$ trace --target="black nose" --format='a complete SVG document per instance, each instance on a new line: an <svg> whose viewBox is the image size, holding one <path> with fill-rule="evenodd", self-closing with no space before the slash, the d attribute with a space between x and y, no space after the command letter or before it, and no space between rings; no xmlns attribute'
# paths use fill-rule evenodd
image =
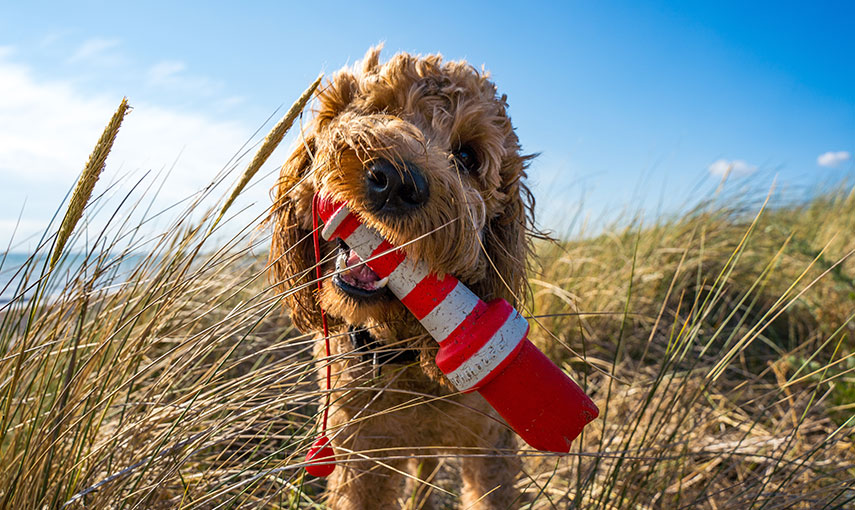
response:
<svg viewBox="0 0 855 510"><path fill-rule="evenodd" d="M367 207L374 212L381 212L391 214L402 214L417 208L425 204L429 195L429 188L428 183L423 174L414 165L407 163L396 166L383 158L372 162L368 167L365 180L366 184Z"/></svg>

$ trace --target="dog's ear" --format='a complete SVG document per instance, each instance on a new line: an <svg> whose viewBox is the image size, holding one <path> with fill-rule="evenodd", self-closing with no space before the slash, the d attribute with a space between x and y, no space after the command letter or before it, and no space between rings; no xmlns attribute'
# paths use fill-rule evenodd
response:
<svg viewBox="0 0 855 510"><path fill-rule="evenodd" d="M315 265L312 232L312 215L313 186L310 173L315 146L313 134L297 141L297 146L281 169L279 179L271 191L273 203L267 223L272 229L272 239L269 257L269 278L279 292L283 294L286 304L290 307L293 324L303 332L320 328L320 310L315 293Z"/></svg>
<svg viewBox="0 0 855 510"><path fill-rule="evenodd" d="M487 272L493 272L495 277L486 279L494 284L488 292L495 297L501 297L519 307L525 296L527 265L532 250L530 236L534 223L534 198L528 187L523 181L526 176L525 170L534 155L527 156L515 155L503 164L501 173L504 181L500 190L505 196L505 203L500 213L489 221L485 230L484 243L492 264L488 263Z"/></svg>

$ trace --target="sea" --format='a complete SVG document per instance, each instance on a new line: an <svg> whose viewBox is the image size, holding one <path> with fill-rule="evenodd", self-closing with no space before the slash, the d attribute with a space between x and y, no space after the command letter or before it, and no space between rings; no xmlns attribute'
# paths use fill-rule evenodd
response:
<svg viewBox="0 0 855 510"><path fill-rule="evenodd" d="M22 269L31 255L24 253L13 253L6 253L0 257L0 288L0 306L8 303L21 289L18 288L20 284Z"/></svg>
<svg viewBox="0 0 855 510"><path fill-rule="evenodd" d="M22 288L22 280L25 267L34 256L28 253L8 252L0 255L0 307L4 306L17 296L17 300L24 301L31 299L35 288L35 283L44 266L46 259L44 255L37 255L35 259L30 262L28 269L31 273L27 283L27 288ZM58 268L60 274L54 275L51 279L51 286L56 293L63 287L64 282L79 272L86 256L82 254L69 254ZM141 262L144 255L140 254L125 254L114 270L109 271L109 283L111 287L125 282L132 269ZM48 289L47 297L51 297L51 289Z"/></svg>

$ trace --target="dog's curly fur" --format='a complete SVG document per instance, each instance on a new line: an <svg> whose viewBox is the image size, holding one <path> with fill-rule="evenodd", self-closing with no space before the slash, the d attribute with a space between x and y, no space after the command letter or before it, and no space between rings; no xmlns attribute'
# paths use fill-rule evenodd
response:
<svg viewBox="0 0 855 510"><path fill-rule="evenodd" d="M507 111L506 96L500 96L488 76L462 61L444 62L439 54L425 57L399 53L381 66L378 47L370 49L361 64L337 72L317 95L319 109L281 171L280 179L273 191L271 275L286 297L294 325L306 332L321 331L319 303L331 319L333 390L329 429L337 454L347 456L329 479L327 489L330 506L337 509L390 508L398 504L403 483L400 473L410 470L412 476L427 479L436 471L438 453L462 455L463 508L510 508L518 505L514 483L521 464L514 454L515 436L478 394L457 394L434 365L436 345L397 299L365 300L352 297L327 278L319 295L313 290L312 199L318 189L348 203L363 221L396 245L404 245L408 256L425 262L437 273L455 275L484 300L501 297L518 306L523 294L533 209L533 197L523 181L529 156L523 155ZM401 216L380 215L365 206L365 167L379 159L418 166L426 179L431 193L424 206ZM347 330L351 327L367 328L378 343L421 351L421 364L384 366L379 377L355 350ZM456 155L462 146L474 154L477 168L464 168ZM322 255L335 251L335 245L322 241ZM318 336L316 356L324 357L323 339ZM323 263L325 274L333 272L333 262ZM424 455L420 462L406 459Z"/></svg>

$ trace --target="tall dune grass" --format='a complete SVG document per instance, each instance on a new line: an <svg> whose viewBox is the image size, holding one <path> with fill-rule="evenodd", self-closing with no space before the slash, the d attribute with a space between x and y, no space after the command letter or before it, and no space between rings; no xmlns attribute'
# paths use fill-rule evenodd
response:
<svg viewBox="0 0 855 510"><path fill-rule="evenodd" d="M525 460L520 508L650 509L849 508L855 504L855 259L855 194L843 185L801 203L783 203L777 198L715 197L681 217L609 227L599 236L537 245L538 264L530 279L533 340L585 386L603 411L565 457L519 449ZM315 383L310 340L293 329L265 275L267 237L254 223L239 227L218 218L231 197L211 198L233 174L224 170L193 199L161 213L147 209L155 186L139 185L111 211L96 198L86 209L111 219L103 230L82 243L79 225L51 270L52 229L22 269L15 299L0 307L0 508L322 508L323 481L303 475L303 458L315 434L321 391ZM460 454L443 457L441 473L428 485L413 484L402 506L417 507L429 491L440 508L455 505ZM149 233L144 227L154 215L171 219L161 232Z"/></svg>
<svg viewBox="0 0 855 510"><path fill-rule="evenodd" d="M557 470L570 476L553 476L549 493L558 508L848 508L855 502L855 417L855 322L855 241L853 237L855 194L844 185L801 204L773 205L745 197L712 200L682 217L645 227L636 224L612 229L595 238L541 247L542 273L531 281L542 328L558 335L560 342L540 331L541 345L586 377L587 384L603 407L602 418L587 429L588 438L577 443L579 457L558 462ZM588 363L599 366L613 377L588 369L578 360L567 356L560 343L583 347Z"/></svg>

